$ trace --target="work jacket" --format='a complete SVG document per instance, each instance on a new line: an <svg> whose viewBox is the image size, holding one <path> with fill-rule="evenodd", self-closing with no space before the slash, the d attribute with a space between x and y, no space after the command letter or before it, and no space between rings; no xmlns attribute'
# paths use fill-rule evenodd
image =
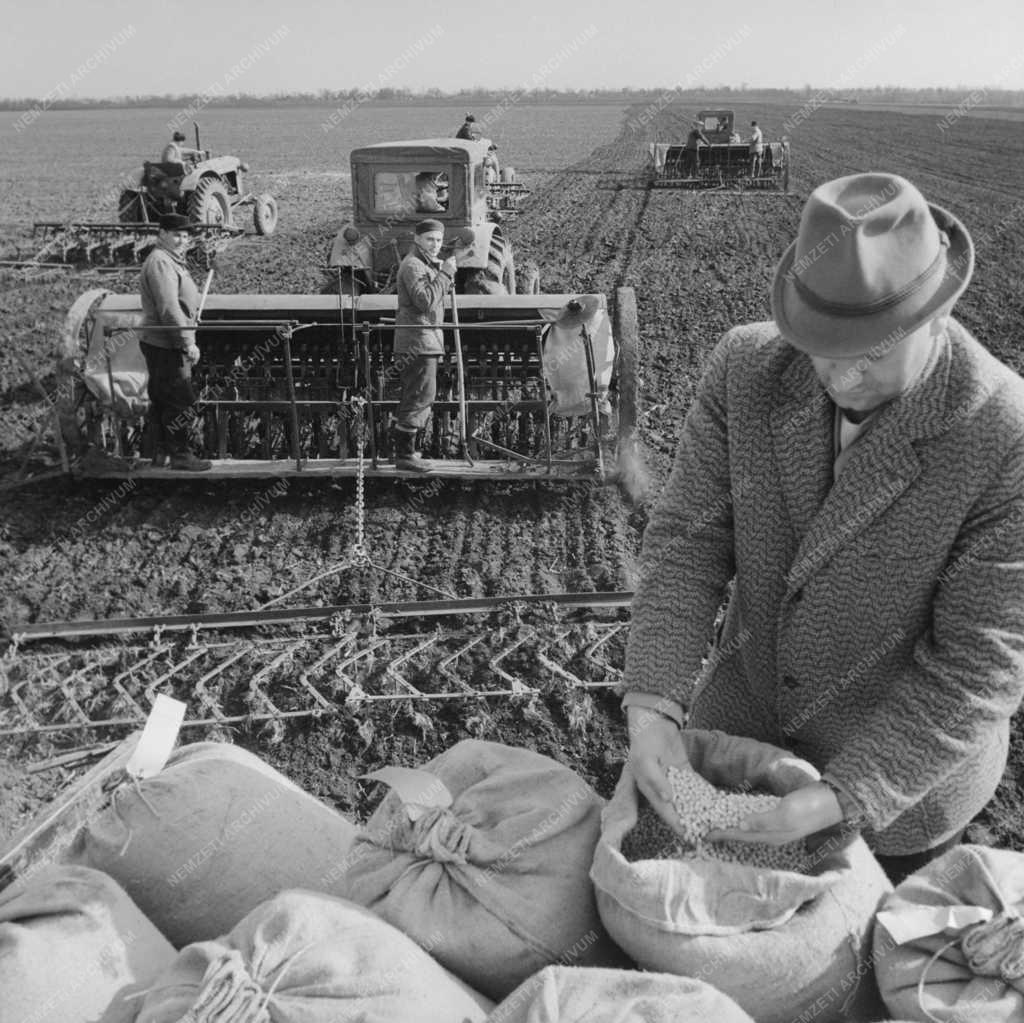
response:
<svg viewBox="0 0 1024 1023"><path fill-rule="evenodd" d="M440 264L426 256L417 245L401 261L397 279L397 294L398 298L394 350L395 354L407 353L414 355L439 355L444 353L443 331L433 326L444 322L444 298L451 286L452 279L440 269Z"/></svg>
<svg viewBox="0 0 1024 1023"><path fill-rule="evenodd" d="M184 261L159 244L147 256L140 275L140 291L143 316L142 340L153 346L168 349L184 349L195 340L195 330L172 330L150 331L145 329L147 325L177 326L186 327L195 323L199 302L199 292Z"/></svg>
<svg viewBox="0 0 1024 1023"><path fill-rule="evenodd" d="M1009 721L1024 694L1024 382L952 320L923 379L879 411L872 427L856 440L839 477L833 482L834 409L808 358L787 344L770 321L729 331L713 353L684 426L673 469L646 532L627 652L625 704L647 704L653 695L690 708L690 723L784 746L820 768L877 853L899 855L927 850L963 828L994 794L1007 760ZM710 627L730 579L734 583L720 634L705 664Z"/></svg>

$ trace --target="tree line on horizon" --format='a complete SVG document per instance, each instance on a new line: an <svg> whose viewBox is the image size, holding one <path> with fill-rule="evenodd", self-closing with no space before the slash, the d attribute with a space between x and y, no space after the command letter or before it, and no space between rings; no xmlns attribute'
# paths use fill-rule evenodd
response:
<svg viewBox="0 0 1024 1023"><path fill-rule="evenodd" d="M590 89L490 89L479 87L447 92L437 88L415 91L402 87L385 87L368 92L357 88L264 94L235 93L212 96L196 93L129 95L105 98L67 98L45 102L46 109L85 109L131 107L183 107L201 100L204 107L249 107L310 106L359 103L480 105L500 102L512 96L535 103L644 103L676 92L679 101L717 99L747 102L803 102L817 96L838 103L957 104L968 95L981 97L976 103L988 106L1024 107L1024 91L971 86L916 88L887 85L838 89L808 85L798 89L733 87L728 85L677 90L670 86L659 88ZM0 109L10 111L31 109L44 103L43 98L15 97L0 99Z"/></svg>

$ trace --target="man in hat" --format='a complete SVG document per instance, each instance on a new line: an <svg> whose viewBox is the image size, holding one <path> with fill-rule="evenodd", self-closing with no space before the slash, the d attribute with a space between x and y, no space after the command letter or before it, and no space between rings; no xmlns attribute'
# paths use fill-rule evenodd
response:
<svg viewBox="0 0 1024 1023"><path fill-rule="evenodd" d="M672 472L646 531L627 653L625 684L633 772L646 798L670 820L666 764L687 762L678 726L717 730L785 747L821 771L821 780L786 795L776 809L714 836L782 844L832 827L860 830L895 882L953 845L999 784L1007 757L1009 721L1024 694L1024 381L985 350L950 313L973 273L973 245L964 225L899 176L869 172L826 182L808 197L797 235L775 271L771 321L734 328L722 338L709 360L683 429ZM729 583L733 585L713 653L705 660L711 627Z"/></svg>
<svg viewBox="0 0 1024 1023"><path fill-rule="evenodd" d="M143 317L140 346L146 362L148 374L147 392L150 400L147 425L154 450L153 467L163 467L192 472L210 470L211 462L196 457L189 451L187 439L188 428L194 416L196 397L191 380L191 366L200 359L194 329L199 302L199 293L185 263L185 255L190 241L191 225L185 216L173 212L160 217L157 243L146 259L140 275L140 291Z"/></svg>
<svg viewBox="0 0 1024 1023"><path fill-rule="evenodd" d="M179 163L183 164L186 159L195 162L201 160L205 154L200 150L182 145L186 140L186 136L179 131L174 131L171 142L165 147L161 156L161 163Z"/></svg>
<svg viewBox="0 0 1024 1023"><path fill-rule="evenodd" d="M463 124L457 131L455 137L459 139L478 141L481 137L481 133L475 122L475 116L471 113L467 113Z"/></svg>
<svg viewBox="0 0 1024 1023"><path fill-rule="evenodd" d="M443 261L438 258L444 241L444 225L434 218L418 222L414 230L414 245L401 262L397 277L397 305L394 355L401 386L401 392L394 434L397 468L417 472L428 472L431 467L428 461L421 458L417 448L417 433L426 426L436 394L437 360L444 352L443 331L436 326L443 321L445 296L453 286L457 262L453 256Z"/></svg>
<svg viewBox="0 0 1024 1023"><path fill-rule="evenodd" d="M445 208L440 201L440 191L441 185L438 175L434 172L429 171L416 174L414 182L414 195L415 211L426 213L442 212Z"/></svg>
<svg viewBox="0 0 1024 1023"><path fill-rule="evenodd" d="M700 161L699 149L701 145L710 146L710 141L704 133L702 121L694 120L686 141L684 149L684 174L689 177L697 177L699 173Z"/></svg>

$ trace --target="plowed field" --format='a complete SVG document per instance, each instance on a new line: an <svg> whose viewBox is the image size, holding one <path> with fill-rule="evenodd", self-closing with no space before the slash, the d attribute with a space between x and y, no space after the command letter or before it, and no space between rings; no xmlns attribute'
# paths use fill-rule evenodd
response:
<svg viewBox="0 0 1024 1023"><path fill-rule="evenodd" d="M1024 300L1017 278L1024 261L1024 204L1010 186L1024 165L1024 136L1019 123L970 118L942 137L931 115L819 109L793 132L792 195L699 194L618 186L641 169L646 141L682 138L689 112L668 106L641 132L628 126L640 111L605 108L511 110L499 137L505 162L515 164L534 193L512 234L517 261L535 260L544 292L609 292L623 284L636 288L640 320L641 438L655 494L667 475L675 440L708 351L728 325L769 317L768 289L775 263L796 232L802 200L818 182L868 168L902 173L965 221L976 239L978 261L974 282L958 307L959 318L1006 363L1024 370L1018 343ZM143 483L115 494L113 485L56 480L0 494L0 613L11 628L29 621L254 608L338 564L357 528L353 484L319 489L295 483L268 497L266 483L229 484L198 480L172 486ZM646 511L610 487L368 483L365 539L372 558L391 573L347 572L327 576L289 602L301 604L436 597L419 583L460 596L632 588ZM246 237L223 258L214 292L300 292L319 288L317 267L345 209L347 183L347 148L338 149L305 169L301 143L265 159L265 187L279 195L282 225L272 238ZM352 777L390 760L419 761L467 735L466 710L450 700L429 734L394 719L367 747L350 716L289 726L283 743L241 729L233 736L348 812L365 812L365 794ZM0 300L0 428L5 469L17 469L16 451L43 410L17 354L53 389L49 363L64 310L91 281L7 275ZM494 706L485 721L475 717L472 734L533 746L573 764L605 792L625 749L615 697L597 695L588 733L566 730L566 702L553 693L527 716L516 706ZM1019 736L1004 785L971 836L1023 849L1024 743ZM55 194L36 190L27 206L10 180L0 181L0 242L24 241L26 216L50 215L80 179L50 166L43 178ZM0 775L0 835L11 830L58 779L52 774L28 777L8 766L6 790ZM740 108L738 123L757 117L769 141L777 138L791 109ZM42 758L57 748L35 739L10 748L11 762ZM416 135L388 128L376 112L376 134L349 143ZM135 286L127 277L103 285L124 291Z"/></svg>

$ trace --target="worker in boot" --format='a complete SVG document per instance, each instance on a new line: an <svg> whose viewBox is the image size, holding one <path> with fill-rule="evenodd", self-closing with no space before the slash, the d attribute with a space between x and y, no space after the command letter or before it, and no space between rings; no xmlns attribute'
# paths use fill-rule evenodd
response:
<svg viewBox="0 0 1024 1023"><path fill-rule="evenodd" d="M401 262L397 277L397 307L394 355L401 386L401 392L394 435L396 468L419 472L430 471L430 463L420 457L416 443L417 433L426 426L436 394L437 361L444 352L443 331L437 327L443 320L445 296L453 286L457 262L453 256L443 261L438 258L444 241L444 224L434 219L420 221L414 229L414 246Z"/></svg>
<svg viewBox="0 0 1024 1023"><path fill-rule="evenodd" d="M951 847L996 791L1007 761L1010 721L1024 695L1024 380L987 351L951 314L972 275L975 249L964 225L896 174L862 173L823 183L807 199L796 238L776 268L771 299L773 319L729 330L711 354L682 430L673 469L645 533L626 658L625 687L633 776L655 809L672 820L665 766L687 762L678 726L715 730L784 747L819 770L822 779L787 794L777 806L713 837L783 844L835 827L862 834L895 884ZM710 655L707 645L724 596L728 605Z"/></svg>
<svg viewBox="0 0 1024 1023"><path fill-rule="evenodd" d="M164 467L169 463L171 469L194 472L210 470L211 462L197 457L188 450L187 434L194 415L196 396L191 379L191 368L199 359L194 327L199 303L199 293L186 265L185 256L190 240L191 226L186 216L174 213L160 217L157 244L147 257L140 274L142 321L140 347L146 362L148 374L147 390L150 406L147 417L154 448L153 467Z"/></svg>

